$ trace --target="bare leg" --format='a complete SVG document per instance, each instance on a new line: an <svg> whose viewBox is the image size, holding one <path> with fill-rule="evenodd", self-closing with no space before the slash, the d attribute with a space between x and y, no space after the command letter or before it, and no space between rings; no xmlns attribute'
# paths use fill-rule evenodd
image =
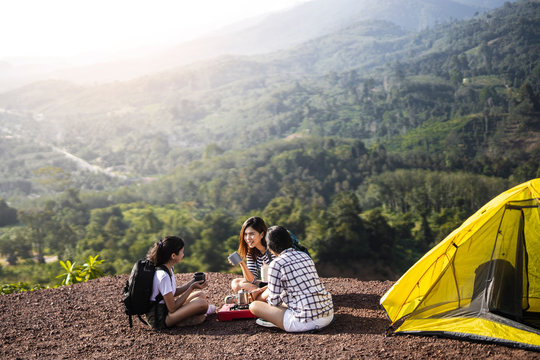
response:
<svg viewBox="0 0 540 360"><path fill-rule="evenodd" d="M203 322L206 317L205 314L208 308L208 303L205 297L197 296L190 301L186 303L181 307L174 312L167 315L166 320L166 326L171 327L177 325L195 325Z"/></svg>
<svg viewBox="0 0 540 360"><path fill-rule="evenodd" d="M279 306L272 306L265 302L261 301L255 301L250 304L249 309L254 315L263 319L271 322L276 325L283 330L284 330L283 320L285 312L287 308Z"/></svg>
<svg viewBox="0 0 540 360"><path fill-rule="evenodd" d="M254 290L258 288L258 286L247 281L246 279L242 278L236 278L231 282L231 286L232 290L236 293L241 290L244 290L249 291Z"/></svg>
<svg viewBox="0 0 540 360"><path fill-rule="evenodd" d="M193 291L188 297L185 302L184 304L186 304L193 300L193 299L198 298L202 298L206 300L207 298L205 293L201 291Z"/></svg>
<svg viewBox="0 0 540 360"><path fill-rule="evenodd" d="M256 285L251 283L245 279L243 278L235 278L231 283L231 287L236 294L239 290L244 290L249 291L257 289L259 287Z"/></svg>
<svg viewBox="0 0 540 360"><path fill-rule="evenodd" d="M250 291L255 290L259 288L258 285L253 284L249 282L243 278L237 278L232 280L231 286L234 293L236 293L240 290ZM254 300L259 300L263 301L265 299L261 298L261 296L263 294L259 294L257 298Z"/></svg>
<svg viewBox="0 0 540 360"><path fill-rule="evenodd" d="M180 327L187 326L191 326L198 325L202 323L206 320L206 315L204 314L200 315L195 315L184 320L183 320L176 324L176 326Z"/></svg>
<svg viewBox="0 0 540 360"><path fill-rule="evenodd" d="M240 289L241 291L241 284L247 281L243 278L234 278L231 283L231 287L234 293L237 293Z"/></svg>

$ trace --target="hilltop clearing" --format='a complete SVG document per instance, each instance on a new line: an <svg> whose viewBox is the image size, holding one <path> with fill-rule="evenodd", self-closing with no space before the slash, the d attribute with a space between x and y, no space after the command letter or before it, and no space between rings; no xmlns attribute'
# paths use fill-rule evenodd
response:
<svg viewBox="0 0 540 360"><path fill-rule="evenodd" d="M333 295L336 313L334 324L316 333L288 334L281 331L259 327L253 319L228 322L218 322L216 315L211 315L203 325L196 327L177 328L158 333L151 330L136 319L131 330L121 305L121 291L128 275L106 277L73 286L0 296L0 322L2 326L0 337L0 358L12 359L41 358L115 359L124 358L153 359L157 358L192 359L220 358L225 359L284 358L291 359L349 359L353 358L430 359L436 358L455 359L479 359L538 358L538 353L492 344L478 343L433 337L399 336L383 337L389 323L379 305L379 298L393 283L374 281L365 282L349 278L323 278L324 284ZM235 276L230 274L210 273L207 294L212 303L221 306L230 282ZM179 282L187 281L192 274L176 274Z"/></svg>

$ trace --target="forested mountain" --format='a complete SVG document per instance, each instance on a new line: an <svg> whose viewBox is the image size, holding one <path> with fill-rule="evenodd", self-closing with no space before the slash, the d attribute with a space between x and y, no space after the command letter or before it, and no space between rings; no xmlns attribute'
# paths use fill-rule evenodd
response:
<svg viewBox="0 0 540 360"><path fill-rule="evenodd" d="M56 81L37 83L0 95L1 176L0 193L19 209L19 226L8 228L0 238L0 253L23 260L32 250L65 258L99 253L109 260L109 273L128 271L134 259L142 256L153 240L166 233L181 233L191 245L183 270L227 271L226 254L236 247L238 229L245 217L259 213L271 224L287 225L310 249L325 274L345 273L366 278L394 277L489 199L514 184L540 176L540 1L519 1L467 20L454 21L416 32L381 21L362 21L289 49L262 56L238 57L230 56L126 82L84 86ZM68 159L62 150L79 156L78 163ZM25 199L30 195L42 197L34 203ZM12 213L5 202L0 210Z"/></svg>
<svg viewBox="0 0 540 360"><path fill-rule="evenodd" d="M473 155L492 154L499 163L498 154L512 143L519 151L522 140L532 145L522 149L529 154L534 150L536 129L534 120L520 121L526 114L508 117L508 113L532 106L528 111L535 112L539 87L537 2L508 5L490 14L416 33L407 34L387 23L363 22L292 49L261 58L225 58L198 66L127 82L90 87L83 87L60 82L43 82L0 95L0 107L10 110L1 114L4 132L18 140L10 149L25 143L53 145L66 150L93 164L134 177L162 174L202 156L206 148L222 151L239 148L293 135L342 136L362 139L369 143L390 141L388 146L395 150L401 144L410 149L446 148L444 141L462 142L458 133L453 139L439 139L462 129L475 129L475 137L464 146L454 147L455 151L474 151ZM22 161L10 150L6 169L16 168L24 173L29 151L22 149L26 157ZM4 177L5 182L16 174L9 170ZM425 127L439 128L435 135ZM458 152L451 158L464 159ZM60 158L56 164L65 169ZM504 134L506 143L499 141Z"/></svg>

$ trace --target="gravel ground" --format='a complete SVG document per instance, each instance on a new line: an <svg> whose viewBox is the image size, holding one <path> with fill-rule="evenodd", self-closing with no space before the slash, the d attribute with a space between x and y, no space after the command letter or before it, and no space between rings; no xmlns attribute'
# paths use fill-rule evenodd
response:
<svg viewBox="0 0 540 360"><path fill-rule="evenodd" d="M454 359L540 359L540 353L493 344L433 337L413 336L383 336L389 323L379 304L379 298L393 285L392 281L361 281L350 278L323 278L323 283L333 295L335 310L335 320L330 326L315 333L288 334L280 330L260 327L251 319L219 322L216 315L210 315L202 325L156 332L134 318L134 327L130 328L121 303L121 292L128 275L110 276L71 286L0 296L0 321L2 329L0 336L0 359L50 358L59 359L231 359L281 358L286 359L431 359L435 358ZM209 286L205 290L211 302L219 308L223 305L223 297L229 293L229 283L236 276L231 274L209 273ZM188 281L192 274L176 274L178 283Z"/></svg>

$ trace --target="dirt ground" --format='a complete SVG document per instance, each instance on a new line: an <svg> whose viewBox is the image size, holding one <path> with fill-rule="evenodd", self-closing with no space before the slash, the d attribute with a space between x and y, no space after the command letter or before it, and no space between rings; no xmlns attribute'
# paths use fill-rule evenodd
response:
<svg viewBox="0 0 540 360"><path fill-rule="evenodd" d="M333 295L335 310L335 320L330 326L315 333L289 334L277 329L270 329L257 326L254 319L219 322L216 315L210 315L202 325L155 332L135 318L131 329L121 303L121 292L128 275L110 276L71 286L0 296L0 359L50 358L63 359L256 359L264 358L285 359L476 359L540 359L540 353L493 344L433 337L413 336L383 336L389 323L379 305L379 298L393 285L391 281L361 281L350 278L323 278L323 283ZM222 307L224 296L229 293L229 283L236 276L229 274L209 273L209 287L205 290L212 304ZM191 274L177 274L177 282L185 282L191 278Z"/></svg>

